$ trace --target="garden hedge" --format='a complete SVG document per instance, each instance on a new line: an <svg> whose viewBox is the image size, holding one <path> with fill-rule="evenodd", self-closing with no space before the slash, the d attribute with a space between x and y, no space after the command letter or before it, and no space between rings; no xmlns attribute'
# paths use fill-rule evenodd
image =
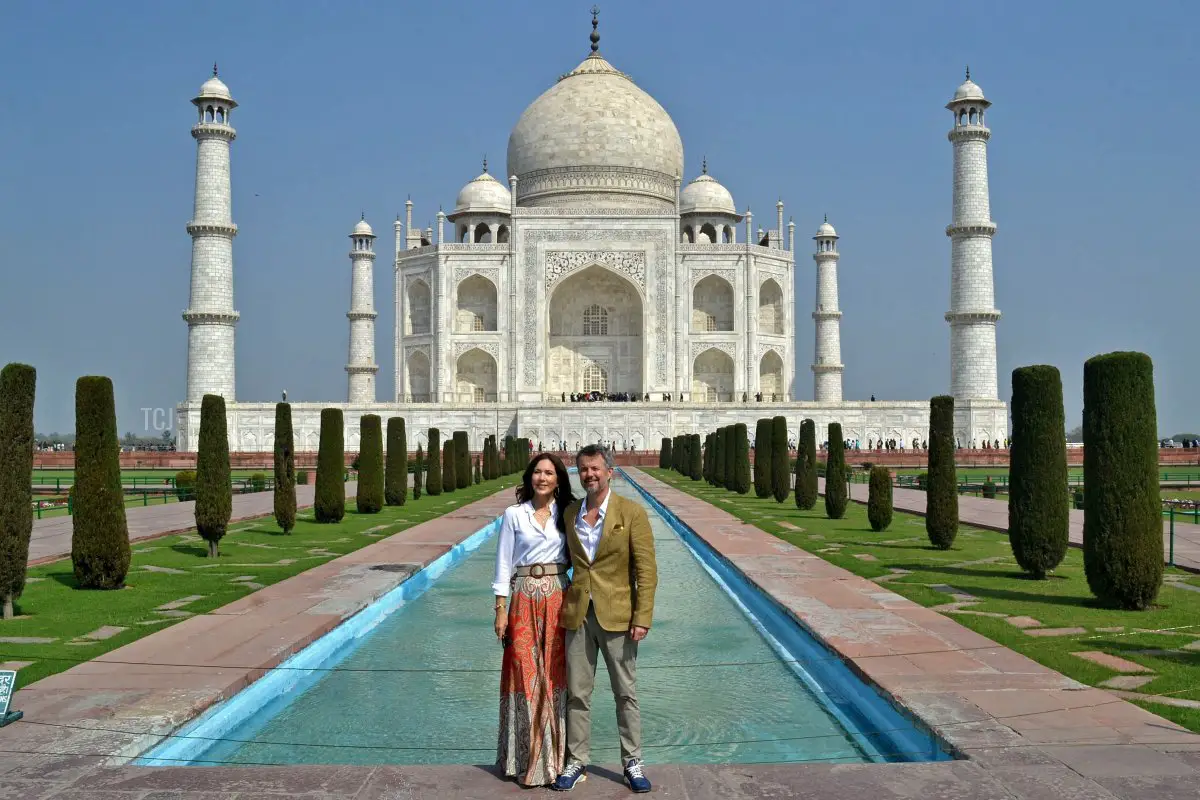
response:
<svg viewBox="0 0 1200 800"><path fill-rule="evenodd" d="M747 427L744 423L738 423L733 426L733 445L732 452L734 456L734 491L740 494L746 494L750 491L751 485L749 454L749 441Z"/></svg>
<svg viewBox="0 0 1200 800"><path fill-rule="evenodd" d="M385 484L384 495L385 503L390 506L403 506L407 500L409 466L405 420L401 417L390 417L388 421L386 434L387 440L385 470Z"/></svg>
<svg viewBox="0 0 1200 800"><path fill-rule="evenodd" d="M870 473L869 494L867 511L869 524L876 533L886 530L891 523L893 515L893 488L890 470L886 467L880 466L872 466Z"/></svg>
<svg viewBox="0 0 1200 800"><path fill-rule="evenodd" d="M455 442L452 436L442 443L442 493L449 493L455 491L457 487L456 471L457 465Z"/></svg>
<svg viewBox="0 0 1200 800"><path fill-rule="evenodd" d="M442 448L440 430L436 428L430 428L428 432L428 444L425 487L426 492L430 497L441 495L443 488L442 465L441 461L442 455Z"/></svg>
<svg viewBox="0 0 1200 800"><path fill-rule="evenodd" d="M1084 364L1083 438L1084 442L1084 515L1083 548L1086 578L1094 595L1104 603L1126 609L1141 610L1152 606L1162 585L1164 562L1160 491L1157 470L1158 444L1152 360L1141 352L1116 352L1093 357Z"/></svg>
<svg viewBox="0 0 1200 800"><path fill-rule="evenodd" d="M773 490L772 473L772 422L770 418L761 418L756 421L754 448L753 483L756 497L765 498L770 496Z"/></svg>
<svg viewBox="0 0 1200 800"><path fill-rule="evenodd" d="M8 620L14 617L14 602L23 592L33 526L32 501L32 476L35 439L34 414L36 371L32 366L11 362L0 371L0 593L3 597L3 619Z"/></svg>
<svg viewBox="0 0 1200 800"><path fill-rule="evenodd" d="M840 423L830 423L828 427L828 450L825 480L825 507L827 517L831 519L843 519L848 501L847 492L847 481L843 433Z"/></svg>
<svg viewBox="0 0 1200 800"><path fill-rule="evenodd" d="M1065 414L1061 378L1058 368L1048 365L1035 365L1015 369L1012 374L1012 433L1011 437L1008 512L1008 531L1013 554L1020 567L1034 578L1043 579L1063 561L1069 545L1069 503L1063 492L1069 483L1065 436Z"/></svg>
<svg viewBox="0 0 1200 800"><path fill-rule="evenodd" d="M690 477L695 481L703 479L703 460L700 434L689 434L690 445L689 448L689 455L691 460L690 469Z"/></svg>
<svg viewBox="0 0 1200 800"><path fill-rule="evenodd" d="M196 497L194 511L197 533L208 543L209 557L219 557L219 542L223 538L232 515L232 488L226 410L223 396L208 394L202 398L197 463Z"/></svg>
<svg viewBox="0 0 1200 800"><path fill-rule="evenodd" d="M276 403L274 451L274 496L273 507L276 523L285 534L290 533L295 527L297 510L296 489L296 478L294 460L294 435L292 423L291 406L285 402Z"/></svg>
<svg viewBox="0 0 1200 800"><path fill-rule="evenodd" d="M466 488L472 485L472 461L467 431L460 431L453 432L455 460L455 466L456 488L461 489Z"/></svg>
<svg viewBox="0 0 1200 800"><path fill-rule="evenodd" d="M421 445L419 444L416 452L414 468L413 493L413 497L414 501L419 500L422 494L425 470L425 460L423 451Z"/></svg>
<svg viewBox="0 0 1200 800"><path fill-rule="evenodd" d="M772 493L777 502L784 503L790 492L790 454L788 446L787 427L786 417L776 416L771 419L771 458L772 462L771 471Z"/></svg>
<svg viewBox="0 0 1200 800"><path fill-rule="evenodd" d="M379 513L384 504L384 485L385 481L383 457L382 422L379 415L369 414L360 417L360 461L356 494L356 508L358 513L369 514Z"/></svg>
<svg viewBox="0 0 1200 800"><path fill-rule="evenodd" d="M337 408L323 408L321 414L316 478L314 496L314 520L319 523L339 523L345 516L345 495L344 424L342 410Z"/></svg>
<svg viewBox="0 0 1200 800"><path fill-rule="evenodd" d="M818 497L818 479L817 472L815 422L811 419L804 419L801 423L796 469L795 498L797 508L801 510L810 510L815 507Z"/></svg>
<svg viewBox="0 0 1200 800"><path fill-rule="evenodd" d="M75 463L72 509L72 565L78 588L117 589L123 587L130 561L130 548L119 462L119 446L112 381L107 377L85 376L78 379L76 385L76 437L74 453Z"/></svg>
<svg viewBox="0 0 1200 800"><path fill-rule="evenodd" d="M955 456L954 417L954 400L952 396L942 395L931 398L930 415L928 465L926 527L928 538L935 548L945 550L952 547L956 537L958 525L958 498Z"/></svg>
<svg viewBox="0 0 1200 800"><path fill-rule="evenodd" d="M713 468L714 478L714 485L726 489L726 473L728 462L731 460L727 454L729 441L728 432L728 426L721 426L715 433L714 462Z"/></svg>

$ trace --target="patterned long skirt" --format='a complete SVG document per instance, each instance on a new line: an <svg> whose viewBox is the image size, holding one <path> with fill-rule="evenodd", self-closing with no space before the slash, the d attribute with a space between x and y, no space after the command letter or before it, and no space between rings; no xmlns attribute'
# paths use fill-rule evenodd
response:
<svg viewBox="0 0 1200 800"><path fill-rule="evenodd" d="M566 707L567 695L565 631L559 625L567 579L566 575L548 575L540 578L515 576L510 594L508 625L509 644L503 655L497 764L505 773L527 787L551 784L564 766L566 743Z"/></svg>

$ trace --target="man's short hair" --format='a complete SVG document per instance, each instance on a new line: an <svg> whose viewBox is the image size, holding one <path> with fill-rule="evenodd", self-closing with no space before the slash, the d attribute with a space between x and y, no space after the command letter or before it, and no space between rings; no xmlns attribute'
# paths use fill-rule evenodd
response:
<svg viewBox="0 0 1200 800"><path fill-rule="evenodd" d="M576 458L576 465L578 468L581 457L592 457L599 456L603 457L606 467L611 470L615 468L615 461L612 453L606 446L599 444L589 444L578 451Z"/></svg>

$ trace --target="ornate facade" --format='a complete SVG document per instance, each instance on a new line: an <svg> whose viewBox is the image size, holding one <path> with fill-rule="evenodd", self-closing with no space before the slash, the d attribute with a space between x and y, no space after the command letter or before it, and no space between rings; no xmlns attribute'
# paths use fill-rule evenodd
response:
<svg viewBox="0 0 1200 800"><path fill-rule="evenodd" d="M656 447L661 437L782 413L792 421L841 422L851 439L926 439L929 402L844 402L837 279L838 236L826 220L816 231L811 307L815 334L810 401L794 396L796 280L795 225L785 222L782 200L764 229L702 165L700 175L685 183L682 138L663 107L600 55L594 30L591 54L528 106L510 135L504 181L484 170L461 189L451 213L438 212L435 227L415 228L412 201L394 225L394 397L376 397L373 287L374 235L364 220L353 231L346 448L356 449L359 414L404 415L415 443L429 426L467 430L475 447L489 434L518 434L544 444L610 441L624 447ZM1007 409L996 397L994 318L979 315L992 313L990 247L984 269L980 237L990 246L986 165L981 99L961 86L950 108L955 114L955 210L951 321L954 359L969 358L972 365L952 364L961 441L1005 438ZM210 359L226 359L232 401L232 328L228 351L189 350L189 402L179 406L180 448L194 446L200 395L227 390L220 380L206 388L190 378L213 370ZM269 405L230 405L231 447L236 450L268 449L273 419ZM294 409L297 449L314 447L321 404L298 404ZM963 97L980 106L978 121L959 116ZM224 144L226 194L230 132ZM232 290L219 292L232 314ZM203 192L198 165L197 219ZM584 393L601 401L571 402ZM216 191L206 176L203 194Z"/></svg>

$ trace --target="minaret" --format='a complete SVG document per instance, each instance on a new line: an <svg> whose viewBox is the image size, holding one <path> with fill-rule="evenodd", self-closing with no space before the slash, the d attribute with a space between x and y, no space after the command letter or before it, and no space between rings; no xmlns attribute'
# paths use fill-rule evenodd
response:
<svg viewBox="0 0 1200 800"><path fill-rule="evenodd" d="M194 211L187 229L192 238L191 276L189 305L182 315L188 326L187 398L188 403L199 403L205 394L221 395L228 404L235 401L235 327L240 315L233 309L233 270L232 241L238 230L231 217L230 145L237 135L230 123L230 111L237 106L226 85L217 77L217 68L214 63L213 76L203 84L198 95L192 101L198 111L198 121L191 131L197 142L197 152Z"/></svg>
<svg viewBox="0 0 1200 800"><path fill-rule="evenodd" d="M953 146L953 221L945 230L951 241L951 277L950 310L945 316L950 325L951 393L957 399L998 399L997 377L996 324L1001 314L994 306L992 239L997 226L991 220L988 182L987 149L990 131L985 125L985 111L990 105L980 88L971 81L968 67L965 82L958 87L952 100L945 106L954 114L954 126L947 136Z"/></svg>
<svg viewBox="0 0 1200 800"><path fill-rule="evenodd" d="M355 226L350 237L352 245L349 255L352 265L351 306L347 316L350 321L349 359L345 368L348 375L348 403L376 403L375 379L378 369L375 359L375 334L374 330L376 314L373 301L373 269L375 258L373 243L376 237L364 216Z"/></svg>
<svg viewBox="0 0 1200 800"><path fill-rule="evenodd" d="M839 254L837 248L838 235L826 217L814 237L817 249L813 256L816 266L816 305L812 317L815 322L814 362L811 368L814 374L814 401L830 403L842 403L842 378L844 366L841 362L840 339L840 319L842 315L839 309L837 271Z"/></svg>

